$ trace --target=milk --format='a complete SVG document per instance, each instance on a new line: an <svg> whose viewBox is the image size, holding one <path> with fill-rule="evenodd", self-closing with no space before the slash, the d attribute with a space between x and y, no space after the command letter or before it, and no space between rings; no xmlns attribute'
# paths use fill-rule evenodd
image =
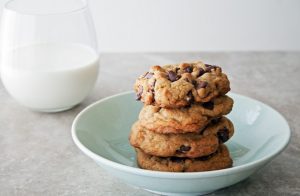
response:
<svg viewBox="0 0 300 196"><path fill-rule="evenodd" d="M9 93L21 104L35 110L44 111L58 111L67 109L81 102L86 97L93 87L97 79L99 58L98 54L92 49L86 46L78 44L50 44L45 43L25 46L14 49L4 54L1 60L1 76L3 84Z"/></svg>

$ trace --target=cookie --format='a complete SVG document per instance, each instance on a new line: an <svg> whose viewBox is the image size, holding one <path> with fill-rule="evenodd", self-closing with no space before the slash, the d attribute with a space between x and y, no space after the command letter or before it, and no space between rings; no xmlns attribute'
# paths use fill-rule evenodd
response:
<svg viewBox="0 0 300 196"><path fill-rule="evenodd" d="M232 109L233 105L233 101L229 96L224 95L216 98L210 102L204 103L195 103L188 107L177 108L175 109L162 108L158 106L149 105L145 105L142 109L139 115L140 124L150 130L154 131L158 133L176 133L197 132L206 126L210 122L212 118L220 117L220 116L228 114Z"/></svg>
<svg viewBox="0 0 300 196"><path fill-rule="evenodd" d="M203 131L196 133L174 134L164 134L156 133L145 128L137 121L133 126L129 138L130 144L136 148L140 149L144 152L151 155L163 157L175 156L178 157L186 157L193 158L210 155L215 152L218 148L220 143L224 143L233 135L234 131L233 125L229 119L224 117L217 119L213 120Z"/></svg>
<svg viewBox="0 0 300 196"><path fill-rule="evenodd" d="M147 105L151 104L167 108L177 108L189 105L195 102L208 102L217 96L224 95L230 90L230 83L225 73L222 73L222 69L218 66L205 64L199 61L197 62L176 64L174 65L156 66L152 66L149 71L144 74L137 79L134 86L138 100L140 100Z"/></svg>
<svg viewBox="0 0 300 196"><path fill-rule="evenodd" d="M151 170L171 172L196 172L205 171L218 170L228 168L232 166L232 160L230 157L229 151L225 145L221 145L216 152L212 154L207 156L190 159L190 158L169 157L165 158L151 155L144 153L141 149L136 149L137 153L137 162L139 166L144 169Z"/></svg>

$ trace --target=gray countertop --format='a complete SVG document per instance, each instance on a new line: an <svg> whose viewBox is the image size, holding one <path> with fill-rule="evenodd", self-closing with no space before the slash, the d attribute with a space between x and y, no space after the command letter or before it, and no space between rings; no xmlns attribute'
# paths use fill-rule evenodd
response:
<svg viewBox="0 0 300 196"><path fill-rule="evenodd" d="M71 124L76 115L85 107L95 101L107 96L132 89L135 78L146 70L150 65L180 62L186 60L194 60L199 59L212 64L219 64L228 75L231 81L232 92L243 94L252 97L268 104L283 114L288 121L292 132L291 142L285 150L269 164L246 180L230 187L223 189L211 194L212 195L300 195L300 52L244 52L222 53L200 53L191 53L103 54L101 58L101 67L97 85L88 97L78 106L69 111L52 114L33 112L17 104L7 93L0 82L0 195L153 195L140 189L130 187L107 173L78 149L74 144L71 138Z"/></svg>

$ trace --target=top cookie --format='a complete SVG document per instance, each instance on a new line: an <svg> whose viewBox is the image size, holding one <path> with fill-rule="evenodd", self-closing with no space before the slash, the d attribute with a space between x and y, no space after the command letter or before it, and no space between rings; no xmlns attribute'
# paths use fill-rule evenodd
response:
<svg viewBox="0 0 300 196"><path fill-rule="evenodd" d="M230 89L230 84L226 74L222 73L222 69L218 66L205 64L200 61L196 61L198 62L175 64L177 65L153 66L151 67L149 72L147 72L136 80L134 87L137 95L137 100L140 100L147 105L155 105L166 108L177 108L189 105L194 102L208 102L217 96L226 94Z"/></svg>

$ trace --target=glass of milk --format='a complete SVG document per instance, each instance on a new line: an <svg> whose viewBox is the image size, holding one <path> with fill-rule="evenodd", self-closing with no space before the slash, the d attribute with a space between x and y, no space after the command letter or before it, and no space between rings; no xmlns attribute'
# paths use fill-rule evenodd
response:
<svg viewBox="0 0 300 196"><path fill-rule="evenodd" d="M48 112L55 112L69 109L78 104L87 96L92 89L97 79L99 64L99 56L97 48L97 44L93 22L86 1L84 0L10 0L4 6L1 24L0 49L0 70L2 82L9 94L18 102L22 105L34 110Z"/></svg>

